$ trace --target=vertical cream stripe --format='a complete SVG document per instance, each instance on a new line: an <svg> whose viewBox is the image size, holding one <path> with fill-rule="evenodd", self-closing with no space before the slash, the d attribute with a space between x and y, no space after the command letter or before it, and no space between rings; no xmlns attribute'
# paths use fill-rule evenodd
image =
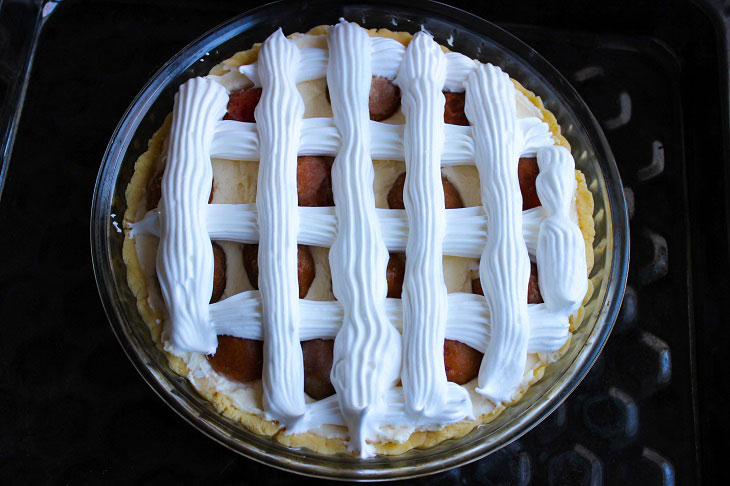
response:
<svg viewBox="0 0 730 486"><path fill-rule="evenodd" d="M299 304L297 246L298 217L297 182L297 154L301 122L304 111L304 104L296 88L295 78L299 65L299 48L284 37L280 28L263 43L259 55L258 72L263 89L261 98L255 110L261 156L258 174L257 206L259 233L259 288L261 293L264 328L264 364L263 368L264 406L267 413L287 427L302 416L305 410L303 361L299 337Z"/></svg>
<svg viewBox="0 0 730 486"><path fill-rule="evenodd" d="M213 353L218 345L215 331L208 321L208 308L213 285L213 252L207 229L207 205L213 178L210 156L210 148L216 124L223 117L228 99L226 90L216 82L201 78L193 78L181 86L175 100L166 167L161 186L161 236L157 257L157 268L162 295L167 305L170 318L170 341L179 351Z"/></svg>
<svg viewBox="0 0 730 486"><path fill-rule="evenodd" d="M406 120L404 139L406 170L404 201L409 230L406 251L406 265L403 289L403 365L402 380L407 413L411 415L414 422L434 421L442 424L464 419L473 412L466 390L455 384L447 382L444 366L444 341L448 302L443 270L443 247L446 225L445 207L440 162L444 141L444 96L442 92L446 76L446 58L438 45L429 34L421 32L415 35L409 45L398 78L398 83L402 90L402 105ZM458 402L460 406L453 408L453 402Z"/></svg>
<svg viewBox="0 0 730 486"><path fill-rule="evenodd" d="M388 255L376 210L373 190L374 170L370 154L370 139L368 102L371 80L371 43L366 31L355 24L342 22L332 28L328 37L330 53L327 75L335 124L340 134L342 144L332 169L333 188L337 223L337 234L330 251L329 258L332 271L333 293L344 309L343 326L336 336L331 377L350 436L349 447L364 456L374 455L374 449L367 441L375 441L378 425L382 423L386 408L386 392L396 384L400 371L400 335L388 320L384 306L387 291L386 270Z"/></svg>
<svg viewBox="0 0 730 486"><path fill-rule="evenodd" d="M486 212L488 237L480 262L480 278L492 320L492 334L480 368L477 391L498 404L510 401L521 382L525 368L530 328L527 311L527 293L530 268L528 253L522 232L522 201L518 179L519 138L515 102L515 89L507 74L497 67L489 64L478 68L467 77L465 113L472 125L475 143L475 159L480 178L482 203Z"/></svg>

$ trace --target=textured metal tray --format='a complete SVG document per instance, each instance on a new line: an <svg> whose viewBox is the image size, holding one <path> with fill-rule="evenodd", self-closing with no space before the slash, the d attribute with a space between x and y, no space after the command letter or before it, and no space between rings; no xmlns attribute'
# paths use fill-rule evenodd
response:
<svg viewBox="0 0 730 486"><path fill-rule="evenodd" d="M690 484L712 480L725 468L719 453L730 426L724 403L729 396L723 345L729 340L723 303L730 292L728 242L728 101L727 26L721 2L678 2L560 2L560 10L551 2L456 4L503 26L539 51L573 83L603 126L633 200L631 284L616 329L598 363L573 395L540 426L500 452L464 467L418 481L424 484ZM211 27L253 5L239 2L87 2L63 0L38 30L37 47L0 206L0 249L5 257L0 268L0 411L0 480L3 484L200 482L239 483L264 478L273 484L306 483L306 479L282 473L237 456L196 432L168 410L135 373L110 332L97 297L89 261L87 218L94 178L106 144L126 106L150 75L180 48ZM29 2L30 25L36 25L41 6Z"/></svg>

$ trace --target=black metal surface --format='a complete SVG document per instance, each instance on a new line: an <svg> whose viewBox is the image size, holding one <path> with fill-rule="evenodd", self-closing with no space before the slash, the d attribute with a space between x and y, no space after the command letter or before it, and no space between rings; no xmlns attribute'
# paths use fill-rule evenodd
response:
<svg viewBox="0 0 730 486"><path fill-rule="evenodd" d="M473 464L416 482L424 484L690 484L712 480L724 465L717 460L730 425L722 404L728 393L724 350L729 337L722 305L728 292L728 192L727 31L719 4L644 1L597 4L578 2L527 2L516 6L507 1L460 6L502 25L535 48L571 80L603 126L620 167L632 209L632 263L627 294L619 321L599 361L573 395L541 425L511 446ZM88 214L94 180L104 148L125 108L153 71L184 45L218 23L251 6L242 2L86 2L66 0L57 6L43 26L0 207L0 323L0 483L249 483L295 484L313 482L254 463L231 452L203 436L170 411L137 376L110 332L93 283L88 246Z"/></svg>

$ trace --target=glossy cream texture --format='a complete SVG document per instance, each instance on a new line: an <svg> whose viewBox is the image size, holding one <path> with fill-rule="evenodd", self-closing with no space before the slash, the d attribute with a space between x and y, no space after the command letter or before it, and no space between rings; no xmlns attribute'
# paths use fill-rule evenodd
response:
<svg viewBox="0 0 730 486"><path fill-rule="evenodd" d="M220 120L217 125L212 143L211 157L232 160L258 160L260 156L258 144L258 129L256 124L227 120ZM341 142L340 133L335 126L332 118L310 118L303 120L298 151L298 155L315 155L336 156L340 150ZM405 126L373 121L367 121L371 139L369 145L370 155L373 160L405 160L404 135ZM445 141L442 145L440 158L442 167L474 164L475 156L475 147L472 126L444 125ZM553 145L553 141L547 124L535 117L518 119L520 142L520 156L527 157L534 156L539 148Z"/></svg>
<svg viewBox="0 0 730 486"><path fill-rule="evenodd" d="M217 346L217 336L208 319L208 306L213 284L213 255L206 222L208 200L213 177L210 159L210 146L216 123L225 114L228 98L225 88L212 81L195 77L182 85L175 100L166 167L161 186L162 194L160 204L163 211L160 221L161 238L157 258L157 268L162 294L167 305L170 318L170 340L178 349L206 353L214 352Z"/></svg>
<svg viewBox="0 0 730 486"><path fill-rule="evenodd" d="M401 64L405 48L398 42L391 39L377 37L367 38L370 45L371 58L377 62L371 64L371 71L373 75L386 77L391 79L395 77ZM300 48L301 56L301 67L295 75L296 83L327 77L328 73L329 58L331 49L311 48ZM262 86L258 72L258 62L239 67L239 71L251 80L254 86Z"/></svg>
<svg viewBox="0 0 730 486"><path fill-rule="evenodd" d="M487 239L487 219L482 206L474 206L465 208L451 209L445 212L445 233L443 243L443 255L473 258L480 257ZM259 239L256 204L214 204L207 207L207 228L211 240L229 241L243 243L256 243ZM333 207L298 207L299 223L297 240L299 244L331 248L337 234L337 217ZM401 253L406 251L409 232L408 218L404 210L376 208L375 211L387 249L391 252ZM536 254L537 243L540 227L545 218L545 211L541 206L523 212L523 221L522 230L528 252L533 258ZM147 212L143 219L133 225L132 234L151 234L159 237L160 231L159 223L160 209Z"/></svg>
<svg viewBox="0 0 730 486"><path fill-rule="evenodd" d="M205 308L197 312L209 335L222 334L266 340L263 392L266 417L278 420L289 434L321 429L327 424L348 426L351 449L363 455L373 454L369 441L406 439L413 430L432 430L487 410L471 384L461 387L442 381L443 359L442 337L458 340L488 354L510 353L500 312L479 294L445 293L440 254L478 258L495 233L500 240L506 232L493 221L488 205L444 211L443 204L425 196L429 191L443 198L438 167L476 164L483 180L483 155L494 150L482 134L486 123L469 110L470 89L467 80L479 64L457 53L442 54L427 34L417 34L408 50L391 39L371 38L358 25L342 23L329 32L329 49L299 47L276 32L263 44L258 63L242 67L240 71L265 90L256 112L257 124L221 120L228 96L215 81L191 98L190 105L202 111L185 116L207 120L197 135L209 142L205 168L211 156L235 160L260 160L256 204L185 205L197 219L196 235L210 247L209 239L251 243L261 241L259 291L238 291L220 302L208 306L210 288L202 289L207 280L212 286L212 254L208 272L210 279L197 279L196 287L171 297L185 301L191 296L205 296ZM546 165L541 191L553 194L556 203L524 212L512 209L519 222L508 227L509 237L538 260L541 281L557 289L543 304L524 306L525 326L520 354L556 352L569 336L568 317L584 297L576 297L586 280L583 246L576 247L574 216L564 210L567 197L569 209L575 187L573 160L567 152L551 159L540 151L554 144L547 125L534 116L513 121L511 134L493 135L491 141L505 145L511 140L515 182L517 156L538 156L538 163ZM408 261L418 253L429 268L423 283L408 282L414 297L439 305L435 322L408 316L407 299L385 299L387 251L408 251ZM296 155L338 155L332 171L336 208L298 208L296 200ZM300 339L336 338L334 380L337 394L319 402L304 397ZM331 248L329 258L336 301L318 302L297 299L296 242ZM419 63L400 77L406 125L373 122L368 119L367 102L371 73L394 78L412 55ZM373 162L375 158L407 161L409 177L404 194L408 211L375 209ZM334 117L303 119L295 83L327 76ZM443 90L462 91L467 87L467 113L473 127L443 126ZM133 234L160 234L162 248L167 207L164 202L133 227ZM257 410L239 397L250 397L252 388L217 377L215 382L235 396L234 402L243 410ZM491 98L491 110L515 112L515 89L510 95L481 93L482 101ZM194 380L215 374L201 355L184 353ZM176 353L201 350L202 336L172 344ZM401 372L401 333L422 360L405 361ZM224 101L214 120L204 100L221 89ZM190 142L173 124L169 145ZM579 283L567 284L562 268L568 269ZM513 262L503 258L503 273L513 271ZM546 216L554 221L550 231L542 232ZM561 260L550 267L553 252L561 252ZM180 201L196 197L190 192L180 192ZM524 386L526 373L515 379ZM424 238L408 238L420 230ZM400 377L406 387L394 387ZM172 320L172 335L179 324ZM409 95L418 101L409 106Z"/></svg>
<svg viewBox="0 0 730 486"><path fill-rule="evenodd" d="M544 147L537 152L537 160L540 171L536 183L537 193L548 217L540 226L537 249L538 274L541 291L544 301L551 312L569 316L577 310L587 290L587 281L584 277L587 273L584 241L579 228L574 224L569 216L576 183L572 175L574 171L574 162L568 150L561 147Z"/></svg>
<svg viewBox="0 0 730 486"><path fill-rule="evenodd" d="M460 341L481 352L485 351L490 340L491 328L489 310L483 297L475 294L465 293L450 293L447 297L449 310L445 324L445 338ZM262 322L261 297L258 291L252 290L240 293L210 305L210 321L218 335L228 335L244 338L262 340L264 336ZM300 322L299 337L301 341L316 339L330 339L335 337L342 326L344 315L343 305L338 301L326 301L300 300L301 318ZM528 304L528 314L531 325L527 353L554 352L563 345L568 335L568 324L563 315L551 313L546 304ZM390 299L385 299L384 310L387 319L396 330L403 332L403 312L401 299Z"/></svg>
<svg viewBox="0 0 730 486"><path fill-rule="evenodd" d="M392 79L397 76L401 68L406 51L406 47L396 40L380 37L369 37L368 41L371 45L371 74ZM296 83L322 78L328 74L328 65L331 48L330 49L310 48L301 48L302 67L296 75ZM448 91L463 91L463 82L466 77L479 63L463 55L456 53L449 53L444 56L447 66L444 88ZM257 62L239 67L239 71L243 74L256 86L261 86Z"/></svg>
<svg viewBox="0 0 730 486"><path fill-rule="evenodd" d="M409 231L407 240L405 272L402 296L403 324L403 370L401 376L407 413L417 418L417 422L426 421L444 424L457 421L471 416L472 404L465 390L456 384L447 382L443 361L443 351L448 302L442 263L443 247L446 225L440 158L444 141L444 86L446 75L446 57L430 35L419 31L411 40L397 79L402 94L401 103L406 120L404 136L406 175L403 196Z"/></svg>
<svg viewBox="0 0 730 486"><path fill-rule="evenodd" d="M492 335L479 371L479 387L477 391L496 403L508 402L519 386L525 369L530 326L527 313L527 294L530 269L528 253L522 233L522 201L518 178L518 166L519 150L515 140L518 129L515 105L515 89L507 74L497 67L487 64L476 69L467 77L465 113L473 127L476 144L475 158L480 178L482 201L487 216L488 238L481 257L479 274L492 321Z"/></svg>
<svg viewBox="0 0 730 486"><path fill-rule="evenodd" d="M337 233L329 254L332 277L333 293L344 309L343 324L335 339L331 377L350 436L349 447L364 456L375 454L369 441L373 441L386 410L385 392L397 383L401 365L401 336L390 323L385 312L384 304L387 291L386 272L388 254L376 213L373 189L374 170L369 148L370 141L368 101L372 76L370 39L365 31L357 25L342 22L332 28L328 34L329 52L327 75L335 124L340 134L342 144L332 167L332 183L337 221Z"/></svg>
<svg viewBox="0 0 730 486"><path fill-rule="evenodd" d="M263 400L268 416L289 426L304 414L304 376L302 352L299 340L299 303L297 247L298 216L297 185L297 144L304 108L304 104L297 90L294 75L298 71L300 58L299 48L283 36L280 28L264 42L259 53L258 74L263 88L260 100L255 110L261 155L258 174L257 211L259 231L259 288L261 293L264 330Z"/></svg>

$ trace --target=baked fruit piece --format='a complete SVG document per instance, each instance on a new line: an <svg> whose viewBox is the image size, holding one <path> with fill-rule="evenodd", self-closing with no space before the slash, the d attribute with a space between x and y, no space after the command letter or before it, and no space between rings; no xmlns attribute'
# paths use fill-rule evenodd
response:
<svg viewBox="0 0 730 486"><path fill-rule="evenodd" d="M315 339L301 342L303 356L304 368L304 390L311 398L318 399L323 399L334 394L335 390L330 380L330 376L333 359L334 340L330 339Z"/></svg>
<svg viewBox="0 0 730 486"><path fill-rule="evenodd" d="M333 198L331 178L331 158L316 156L301 156L297 158L297 180L298 202L298 206L315 207L325 207L334 205Z"/></svg>
<svg viewBox="0 0 730 486"><path fill-rule="evenodd" d="M213 288L210 302L213 303L218 302L221 298L226 286L226 270L227 264L225 252L216 242L212 243L214 259Z"/></svg>
<svg viewBox="0 0 730 486"><path fill-rule="evenodd" d="M401 298L405 271L405 256L401 254L390 254L386 270L387 288L387 298Z"/></svg>
<svg viewBox="0 0 730 486"><path fill-rule="evenodd" d="M444 122L448 124L466 126L470 125L464 111L465 101L465 93L460 93L444 92L445 99Z"/></svg>
<svg viewBox="0 0 730 486"><path fill-rule="evenodd" d="M315 273L315 267L313 258L309 247L302 245L298 245L298 267L299 299L305 298L314 279ZM258 277L259 273L258 264L258 254L259 244L245 244L242 250L243 260L243 264L250 282L254 289L258 289Z"/></svg>
<svg viewBox="0 0 730 486"><path fill-rule="evenodd" d="M394 115L400 107L400 89L390 79L380 76L373 76L369 95L368 106L370 119L374 121L382 121L387 119ZM327 102L331 104L328 88L325 93Z"/></svg>
<svg viewBox="0 0 730 486"><path fill-rule="evenodd" d="M227 111L224 119L251 123L255 122L254 112L262 93L262 88L247 88L234 91L229 95L229 101L227 107Z"/></svg>
<svg viewBox="0 0 730 486"><path fill-rule="evenodd" d="M392 81L387 78L380 76L373 76L371 84L368 106L371 120L376 121L381 121L391 117L397 111L400 106L400 90Z"/></svg>
<svg viewBox="0 0 730 486"><path fill-rule="evenodd" d="M484 354L459 341L446 339L444 342L444 357L445 369L448 381L463 385L477 377Z"/></svg>
<svg viewBox="0 0 730 486"><path fill-rule="evenodd" d="M403 195L406 173L402 172L396 179L388 194L387 198L388 204L391 209L400 209L404 210L405 206L403 200ZM464 207L462 199L458 191L450 181L444 176L442 176L442 183L444 192L445 208L450 209L460 208Z"/></svg>
<svg viewBox="0 0 730 486"><path fill-rule="evenodd" d="M518 168L518 176L523 202L523 210L528 210L541 205L537 192L536 185L536 180L539 173L539 169L536 157L524 157L519 159Z"/></svg>
<svg viewBox="0 0 730 486"><path fill-rule="evenodd" d="M258 340L240 338L231 336L219 335L218 340L218 346L215 353L207 356L208 361L213 369L220 374L236 382L247 383L260 379L262 374L263 360L263 342Z"/></svg>

